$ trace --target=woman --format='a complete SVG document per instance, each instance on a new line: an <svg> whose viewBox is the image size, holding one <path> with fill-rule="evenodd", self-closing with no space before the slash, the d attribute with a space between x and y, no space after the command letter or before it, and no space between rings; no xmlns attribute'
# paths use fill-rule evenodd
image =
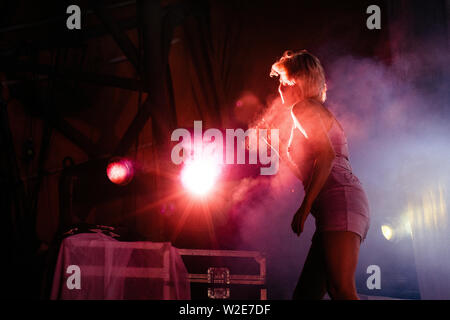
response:
<svg viewBox="0 0 450 320"><path fill-rule="evenodd" d="M272 65L271 76L278 76L280 81L278 90L284 105L290 108L293 124L287 151L288 163L304 184L305 196L299 209L294 216L291 225L293 231L299 236L303 230L305 221L310 211L316 221L316 229L308 255L293 296L294 299L322 299L327 290L332 299L358 299L354 278L357 265L360 244L366 237L370 222L368 200L360 182L351 169L346 138L341 126L329 110L323 105L326 99L326 86L324 72L319 60L305 50L294 53L288 50L280 60ZM301 148L292 148L292 142L297 134Z"/></svg>

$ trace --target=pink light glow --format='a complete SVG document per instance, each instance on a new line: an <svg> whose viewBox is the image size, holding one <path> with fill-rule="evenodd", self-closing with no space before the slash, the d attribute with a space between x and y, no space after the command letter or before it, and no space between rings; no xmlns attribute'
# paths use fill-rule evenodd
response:
<svg viewBox="0 0 450 320"><path fill-rule="evenodd" d="M108 164L107 169L107 175L110 181L116 184L120 185L124 185L130 182L133 176L133 172L132 167L130 162L125 160L119 160L117 161L113 161Z"/></svg>

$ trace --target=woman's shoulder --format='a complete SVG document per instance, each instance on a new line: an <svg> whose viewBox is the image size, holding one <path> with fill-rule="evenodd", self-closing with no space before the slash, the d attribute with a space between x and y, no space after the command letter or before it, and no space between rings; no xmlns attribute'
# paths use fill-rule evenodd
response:
<svg viewBox="0 0 450 320"><path fill-rule="evenodd" d="M293 105L292 109L292 113L298 118L305 118L315 117L320 115L322 117L329 118L331 113L327 112L327 111L325 106L320 102L315 99L305 99Z"/></svg>

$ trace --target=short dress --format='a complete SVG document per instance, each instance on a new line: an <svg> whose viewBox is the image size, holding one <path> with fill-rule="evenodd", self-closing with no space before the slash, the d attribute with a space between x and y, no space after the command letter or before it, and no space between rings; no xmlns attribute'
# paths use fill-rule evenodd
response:
<svg viewBox="0 0 450 320"><path fill-rule="evenodd" d="M344 132L335 119L332 126L328 132L328 136L336 155L333 161L331 171L319 194L313 203L311 210L311 214L315 217L316 229L316 233L314 238L324 231L351 231L357 234L361 237L361 241L365 241L370 224L370 213L368 200L367 196L359 179L353 174L349 159L348 143ZM303 173L303 184L305 189L311 179L314 159L314 156L308 141L302 134L298 134L296 148L301 147L301 155L296 157L299 168Z"/></svg>

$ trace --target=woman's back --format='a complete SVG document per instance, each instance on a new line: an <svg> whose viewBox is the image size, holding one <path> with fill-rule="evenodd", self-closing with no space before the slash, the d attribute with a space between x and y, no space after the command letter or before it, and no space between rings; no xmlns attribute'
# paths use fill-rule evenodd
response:
<svg viewBox="0 0 450 320"><path fill-rule="evenodd" d="M308 139L298 130L294 130L292 140L292 145L288 148L292 159L294 159L303 177L302 181L305 188L309 183L314 164L315 156L313 147ZM347 139L341 126L330 112L327 110L330 114L331 126L327 132L328 137L336 156L333 162L331 171L337 171L346 170L351 172L351 167L349 161L349 153Z"/></svg>

